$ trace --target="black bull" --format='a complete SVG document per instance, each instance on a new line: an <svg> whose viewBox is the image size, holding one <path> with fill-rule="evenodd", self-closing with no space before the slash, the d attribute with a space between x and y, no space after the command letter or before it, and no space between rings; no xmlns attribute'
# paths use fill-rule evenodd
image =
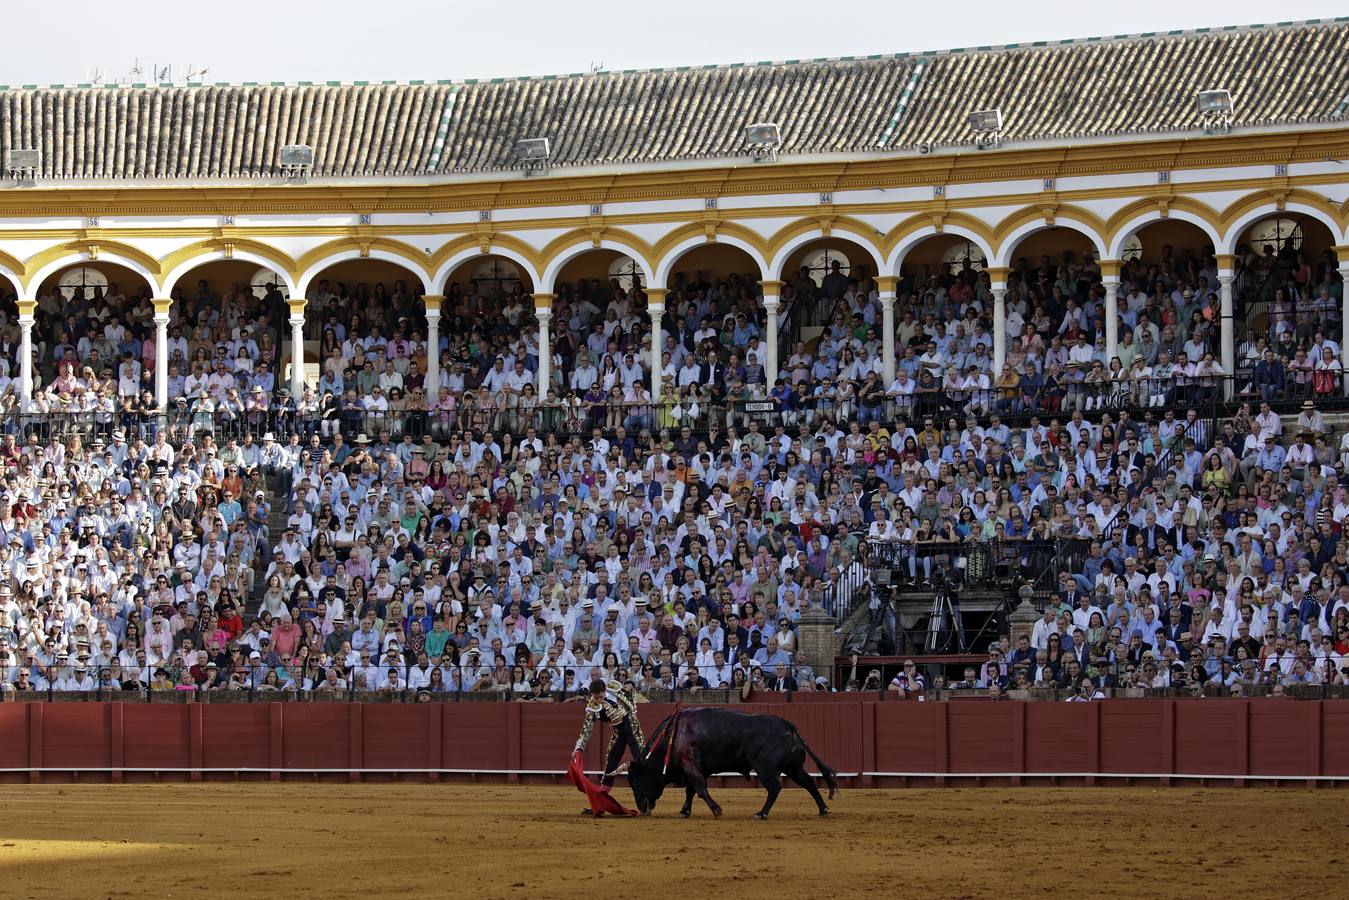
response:
<svg viewBox="0 0 1349 900"><path fill-rule="evenodd" d="M632 762L628 774L639 812L649 816L667 784L685 787L685 802L679 814L689 817L695 793L704 800L714 815L720 817L722 810L708 792L706 779L715 773L735 772L750 778L752 771L768 793L764 806L754 818L765 819L782 789L780 775L785 775L812 794L822 817L829 811L804 763L808 755L818 766L833 798L837 789L836 774L807 745L794 724L778 716L749 714L715 707L683 709L662 721L638 758Z"/></svg>

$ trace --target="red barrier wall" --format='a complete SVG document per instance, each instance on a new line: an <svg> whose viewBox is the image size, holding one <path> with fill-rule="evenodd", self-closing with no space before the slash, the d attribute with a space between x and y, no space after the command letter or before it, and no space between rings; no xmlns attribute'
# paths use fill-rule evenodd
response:
<svg viewBox="0 0 1349 900"><path fill-rule="evenodd" d="M0 703L0 779L11 781L83 781L236 779L391 779L558 780L574 743L582 716L579 705L506 703L360 704L335 703L173 704L73 703ZM795 722L813 749L853 785L876 786L1057 780L1074 783L1122 779L1170 782L1193 776L1216 780L1349 778L1349 700L1294 701L1289 699L1113 700L1093 703L887 702L828 702L742 705L740 710L778 714ZM648 733L675 708L665 703L641 706L641 719ZM601 733L587 749L587 769L599 770L609 735Z"/></svg>

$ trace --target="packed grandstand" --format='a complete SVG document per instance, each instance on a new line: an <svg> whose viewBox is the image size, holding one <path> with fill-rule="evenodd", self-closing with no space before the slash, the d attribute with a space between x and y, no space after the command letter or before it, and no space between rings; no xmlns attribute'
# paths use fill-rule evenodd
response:
<svg viewBox="0 0 1349 900"><path fill-rule="evenodd" d="M1185 244L1143 239L1110 261L1078 233L1055 249L994 260L975 247L887 272L827 241L789 270L639 266L537 286L537 278L453 274L430 303L419 279L313 278L298 309L283 277L254 283L182 278L163 302L149 284L54 277L4 299L4 502L0 509L0 686L7 690L385 694L494 693L522 700L561 697L603 676L643 689L819 690L1033 690L1046 685L1084 693L1132 688L1266 692L1349 681L1349 555L1343 542L1349 433L1326 422L1343 403L1344 277L1333 228L1281 206L1227 248L1196 226ZM841 631L894 598L871 578L878 547L896 564L895 594L996 572L1009 611L1028 585L1039 618L1025 635L997 635L963 674L905 666L879 673L809 664L798 655L798 620L818 607ZM871 617L899 643L894 615Z"/></svg>
<svg viewBox="0 0 1349 900"><path fill-rule="evenodd" d="M1100 276L1088 258L1025 271L1009 309L1025 321L996 389L989 381L987 277L948 271L931 285L901 284L900 362L892 384L878 383L877 291L870 277L798 282L800 297L832 323L812 349L799 343L769 390L760 364L736 356L763 331L746 278L689 284L671 306L669 330L685 419L639 395L645 374L624 348L641 342L642 289L589 283L559 292L550 399L532 400L538 348L514 339L507 315L475 315L472 291L447 302L446 379L437 402L408 403L423 391L424 326L384 324L379 307L329 297L322 378L297 408L278 390L268 302L244 291L184 298L191 334L170 338L192 371L169 374L177 408L163 421L148 401L144 299L100 292L39 306L39 408L0 447L9 470L1 522L12 583L4 586L4 680L19 689L73 691L100 688L501 691L528 697L610 675L653 687L798 687L793 623L811 603L836 611L836 585L861 577L859 558L870 539L901 544L914 582L932 578L924 545L1090 538L1094 544L1023 645L978 681L1067 683L1069 662L1111 661L1110 677L1165 687L1173 670L1216 682L1343 683L1349 643L1349 587L1338 529L1349 507L1338 478L1348 446L1334 445L1311 398L1339 390L1339 346L1321 331L1283 318L1243 349L1233 416L1197 415L1205 378L1170 360L1211 357L1216 294L1195 294L1211 258L1141 261L1123 279L1154 288L1125 321L1142 339L1111 361L1091 349L1100 322L1083 316ZM1336 266L1289 259L1279 291L1342 294ZM743 410L748 399L771 399L777 418L771 428ZM1309 407L1290 428L1272 408L1304 405ZM279 540L270 531L274 507L285 513Z"/></svg>

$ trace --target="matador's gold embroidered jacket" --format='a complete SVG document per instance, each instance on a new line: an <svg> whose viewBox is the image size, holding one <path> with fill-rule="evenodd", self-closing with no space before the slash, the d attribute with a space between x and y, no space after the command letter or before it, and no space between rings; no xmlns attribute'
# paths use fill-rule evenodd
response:
<svg viewBox="0 0 1349 900"><path fill-rule="evenodd" d="M583 724L576 746L578 750L585 748L592 735L595 723L602 720L614 726L628 720L639 745L645 744L645 739L637 716L635 695L632 688L617 681L609 681L606 685L606 693L599 697L591 696L587 699Z"/></svg>

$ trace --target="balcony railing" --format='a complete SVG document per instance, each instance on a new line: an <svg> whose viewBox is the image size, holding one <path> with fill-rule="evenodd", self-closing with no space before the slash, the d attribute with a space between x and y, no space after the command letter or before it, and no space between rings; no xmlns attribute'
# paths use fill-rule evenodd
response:
<svg viewBox="0 0 1349 900"><path fill-rule="evenodd" d="M818 427L827 417L842 425L851 420L889 424L902 417L911 422L921 417L945 418L998 414L1006 425L1023 424L1033 418L1067 417L1080 408L1085 414L1129 412L1136 421L1159 416L1167 410L1193 411L1215 428L1243 402L1267 401L1277 413L1294 413L1309 399L1322 409L1349 408L1343 389L1344 376L1337 368L1291 372L1280 382L1263 381L1249 368L1233 375L1175 379L1144 379L1071 385L1051 390L976 391L937 389L905 396L879 396L871 400L807 390L785 401L758 393L745 400L702 395L650 402L601 401L589 404L554 401L534 406L475 404L426 411L418 409L370 410L357 405L322 410L298 409L285 400L258 407L218 408L213 404L175 401L165 415L143 410L75 411L54 403L27 411L0 408L0 433L110 440L115 431L150 439L164 429L174 441L207 431L222 439L273 432L279 441L291 433L376 437L386 430L393 437L430 435L440 440L465 431L507 431L522 435L530 426L542 433L587 433L596 426L611 434L621 427L635 438L643 432L676 434L686 426L702 436L712 429L745 428L752 419L767 428L780 424L793 431Z"/></svg>

